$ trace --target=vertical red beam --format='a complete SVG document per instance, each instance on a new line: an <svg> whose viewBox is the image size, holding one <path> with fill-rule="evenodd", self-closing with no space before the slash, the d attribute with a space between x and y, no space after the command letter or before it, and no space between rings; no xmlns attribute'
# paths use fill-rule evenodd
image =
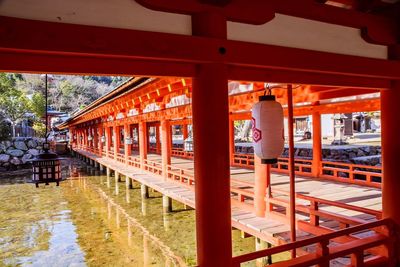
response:
<svg viewBox="0 0 400 267"><path fill-rule="evenodd" d="M96 151L96 155L98 152L99 146L99 142L98 129L97 124L93 129L93 146Z"/></svg>
<svg viewBox="0 0 400 267"><path fill-rule="evenodd" d="M99 155L102 156L103 148L102 135L103 137L103 126L101 123L98 127L98 132L99 140L98 145L99 151Z"/></svg>
<svg viewBox="0 0 400 267"><path fill-rule="evenodd" d="M255 212L257 216L264 217L266 212L266 202L265 200L267 189L270 185L270 169L268 164L262 164L261 162L261 158L260 158L254 154L255 177L254 194L254 204Z"/></svg>
<svg viewBox="0 0 400 267"><path fill-rule="evenodd" d="M187 124L183 124L181 125L182 129L183 140L187 139L188 137L188 129Z"/></svg>
<svg viewBox="0 0 400 267"><path fill-rule="evenodd" d="M158 124L157 123L155 127L156 129L156 153L159 154L161 153L161 139L162 137L160 135L160 125Z"/></svg>
<svg viewBox="0 0 400 267"><path fill-rule="evenodd" d="M138 123L139 131L139 148L140 160L141 168L144 168L144 162L146 158L147 160L147 126L145 121L142 121Z"/></svg>
<svg viewBox="0 0 400 267"><path fill-rule="evenodd" d="M168 177L168 172L167 174L168 167L171 163L171 152L172 146L171 148L172 143L171 128L169 120L162 120L161 123L161 145L162 165L162 173L165 179L169 178Z"/></svg>
<svg viewBox="0 0 400 267"><path fill-rule="evenodd" d="M293 116L293 103L292 86L293 85L289 84L287 90L288 115L288 126L289 148L289 168L290 190L290 205L289 209L290 217L291 240L292 242L296 241L296 229L295 224L296 220L295 215L295 171L294 150L294 134L293 125L294 121ZM292 252L292 258L296 258L296 252L294 249Z"/></svg>
<svg viewBox="0 0 400 267"><path fill-rule="evenodd" d="M133 138L130 135L130 126L128 122L125 122L124 125L124 137L125 141L124 146L125 159L125 163L128 164L129 157L131 154L131 145L127 144L126 142L126 138Z"/></svg>
<svg viewBox="0 0 400 267"><path fill-rule="evenodd" d="M120 147L119 138L119 132L118 125L117 127L114 123L113 127L113 131L114 141L113 145L114 153L114 159L117 160L117 156L119 152L119 145Z"/></svg>
<svg viewBox="0 0 400 267"><path fill-rule="evenodd" d="M229 144L230 152L229 150L230 158L230 164L233 165L234 163L235 145L235 141L234 124L234 120L231 118L229 118Z"/></svg>
<svg viewBox="0 0 400 267"><path fill-rule="evenodd" d="M110 127L106 127L105 130L106 130L105 135L106 133L106 154L108 158L109 156L111 144L111 133L110 129L111 131Z"/></svg>
<svg viewBox="0 0 400 267"><path fill-rule="evenodd" d="M193 82L193 100L192 104L193 118L194 157L196 208L197 264L201 266L230 266L232 257L231 230L230 189L229 131L228 85L227 72L227 66L222 63L198 64ZM203 13L192 16L193 35L225 39L227 33L225 17L218 14ZM222 47L214 53L220 53L223 61L223 55L226 51Z"/></svg>
<svg viewBox="0 0 400 267"><path fill-rule="evenodd" d="M382 194L382 204L383 218L389 218L393 220L395 229L394 230L396 241L396 246L393 254L396 265L400 263L400 209L398 204L400 184L399 174L400 158L399 154L400 152L400 107L399 103L400 97L400 80L392 81L392 85L390 89L381 91L381 104L382 150L382 165L383 169ZM396 50L390 48L389 58L395 60L400 60L400 48Z"/></svg>
<svg viewBox="0 0 400 267"><path fill-rule="evenodd" d="M312 170L312 174L314 177L318 177L321 173L322 150L322 143L321 122L321 115L319 111L314 110L312 113L312 124L313 132L312 130L313 151Z"/></svg>

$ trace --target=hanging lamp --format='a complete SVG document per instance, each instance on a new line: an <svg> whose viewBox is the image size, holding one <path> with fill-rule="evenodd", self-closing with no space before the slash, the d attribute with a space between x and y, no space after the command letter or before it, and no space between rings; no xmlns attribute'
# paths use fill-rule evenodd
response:
<svg viewBox="0 0 400 267"><path fill-rule="evenodd" d="M271 90L267 84L264 95L259 97L259 102L255 103L252 108L252 128L254 147L254 153L261 159L261 163L266 164L272 164L277 163L278 157L282 154L284 147L284 122L283 109L280 103L277 102L275 96L271 94Z"/></svg>
<svg viewBox="0 0 400 267"><path fill-rule="evenodd" d="M61 170L61 158L59 158L57 154L50 152L50 145L48 142L48 121L47 106L48 98L47 94L48 80L47 73L45 76L45 119L46 123L45 132L45 141L43 144L42 152L35 157L35 158L31 160L32 166L32 183L36 183L35 184L38 188L40 183L45 183L45 185L50 185L48 184L54 181L58 187L59 183L62 179Z"/></svg>

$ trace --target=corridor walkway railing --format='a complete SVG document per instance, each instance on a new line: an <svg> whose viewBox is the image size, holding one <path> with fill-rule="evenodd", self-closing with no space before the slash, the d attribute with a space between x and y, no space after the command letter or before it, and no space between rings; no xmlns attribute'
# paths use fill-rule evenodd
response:
<svg viewBox="0 0 400 267"><path fill-rule="evenodd" d="M379 166L373 166L327 161L322 161L320 165L320 173L318 177L346 183L362 185L378 188L381 188L382 178L382 168ZM312 177L313 169L312 160L308 159L295 159L295 171L297 175L307 176ZM254 154L234 154L233 166L248 168L254 168ZM288 173L289 163L287 158L279 158L277 164L272 165L271 170L275 172L284 173Z"/></svg>
<svg viewBox="0 0 400 267"><path fill-rule="evenodd" d="M351 266L390 266L391 257L390 256L393 252L393 239L391 236L393 229L392 222L388 219L382 220L355 226L330 233L294 242L251 253L233 257L232 262L232 267L239 267L241 264L261 258L284 252L288 252L310 246L314 246L316 248L314 252L288 260L275 263L269 266L277 267L282 266L311 266L315 265L322 266L329 266L330 261L339 258L350 255ZM334 240L354 235L360 232L364 232L369 230L371 233L368 237L353 240L345 243L332 246Z"/></svg>

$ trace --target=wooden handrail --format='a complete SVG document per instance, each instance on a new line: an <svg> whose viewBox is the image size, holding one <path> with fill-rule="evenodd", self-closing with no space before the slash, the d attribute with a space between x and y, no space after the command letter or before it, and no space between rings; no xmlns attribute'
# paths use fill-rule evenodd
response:
<svg viewBox="0 0 400 267"><path fill-rule="evenodd" d="M254 260L258 258L265 257L284 252L315 244L329 244L329 241L338 237L345 236L366 230L372 230L379 227L384 226L391 232L392 228L392 223L390 219L384 219L377 221L355 226L340 230L330 233L301 240L271 248L250 253L238 256L232 258L232 266L237 267L242 263ZM370 241L370 247L360 240L358 240L353 242L351 247L338 253L338 249L327 249L328 256L325 255L325 260L339 257L343 254L345 255L350 254L358 248L364 250L369 248L378 246L387 242L391 234L377 241L376 239ZM310 257L309 261L310 265L315 264L315 257ZM290 266L291 259L285 262L286 266ZM318 260L321 256L316 255ZM305 264L302 266L309 266Z"/></svg>

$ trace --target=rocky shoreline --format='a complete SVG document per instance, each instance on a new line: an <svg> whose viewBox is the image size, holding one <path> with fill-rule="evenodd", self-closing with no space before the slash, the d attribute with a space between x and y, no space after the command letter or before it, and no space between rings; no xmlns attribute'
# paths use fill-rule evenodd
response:
<svg viewBox="0 0 400 267"><path fill-rule="evenodd" d="M25 168L29 166L29 161L39 154L40 150L42 149L43 139L35 138L15 138L14 140L0 141L0 171L11 171L20 169Z"/></svg>

